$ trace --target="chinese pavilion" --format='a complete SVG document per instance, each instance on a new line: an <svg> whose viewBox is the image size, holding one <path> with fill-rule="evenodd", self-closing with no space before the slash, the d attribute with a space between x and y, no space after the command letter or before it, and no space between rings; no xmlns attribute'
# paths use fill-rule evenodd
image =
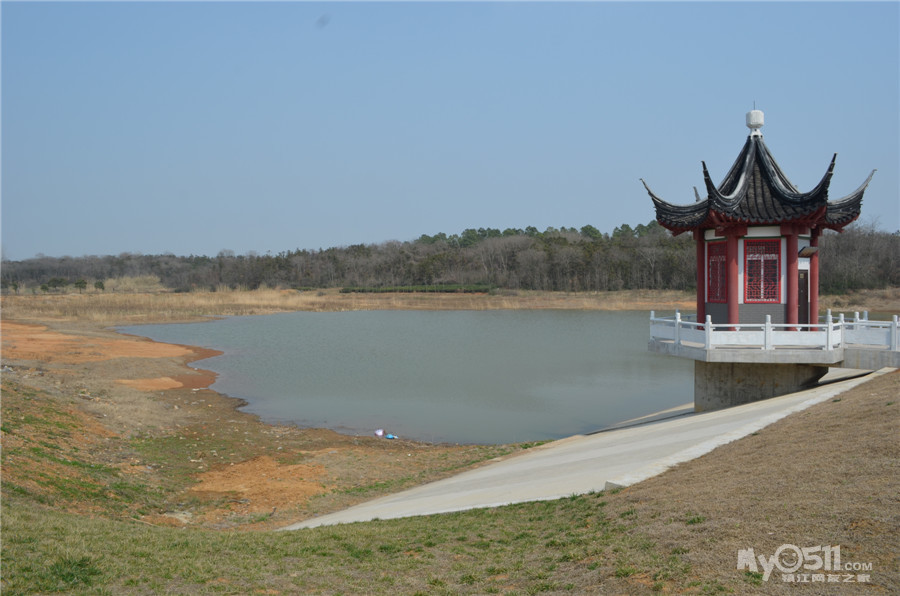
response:
<svg viewBox="0 0 900 596"><path fill-rule="evenodd" d="M657 221L675 235L691 231L696 241L697 276L697 322L704 321L709 314L714 324L762 323L769 314L773 323L803 325L817 322L819 274L818 239L823 229L840 230L859 217L863 194L874 174L874 170L859 188L847 196L833 201L828 201L828 190L835 165L836 153L820 182L809 192L800 192L787 178L764 143L760 129L763 125L763 112L754 110L747 114L746 123L751 131L738 157L720 185L715 186L703 161L706 198L701 198L695 187L696 202L688 205L675 205L662 200L642 181L655 206Z"/></svg>

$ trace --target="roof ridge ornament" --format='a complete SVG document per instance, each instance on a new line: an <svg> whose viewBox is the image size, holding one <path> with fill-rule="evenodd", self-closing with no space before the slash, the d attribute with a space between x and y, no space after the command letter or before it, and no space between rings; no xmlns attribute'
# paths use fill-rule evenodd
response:
<svg viewBox="0 0 900 596"><path fill-rule="evenodd" d="M762 135L759 129L764 125L764 114L761 110L757 110L754 105L754 109L746 114L746 126L751 129L750 137L761 137Z"/></svg>

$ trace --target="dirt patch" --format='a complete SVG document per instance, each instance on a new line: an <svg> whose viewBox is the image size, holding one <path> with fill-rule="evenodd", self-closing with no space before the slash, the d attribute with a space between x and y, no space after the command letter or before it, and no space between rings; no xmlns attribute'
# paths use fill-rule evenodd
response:
<svg viewBox="0 0 900 596"><path fill-rule="evenodd" d="M203 474L199 483L190 488L190 492L214 497L229 496L237 505L236 510L241 513L264 512L305 502L311 496L325 492L328 488L322 484L322 479L325 475L325 467L321 465L296 464L292 465L280 464L269 456L259 456L247 461L235 464Z"/></svg>
<svg viewBox="0 0 900 596"><path fill-rule="evenodd" d="M160 377L148 379L120 379L115 382L144 391L161 391L169 389L173 389L183 387L182 383L170 377Z"/></svg>
<svg viewBox="0 0 900 596"><path fill-rule="evenodd" d="M2 353L4 363L14 364L20 379L35 388L54 392L68 398L78 397L77 407L99 419L108 430L127 437L138 433L166 431L196 419L197 407L189 407L198 397L197 392L206 388L216 379L213 372L186 367L190 362L217 355L222 352L200 348L155 342L144 338L122 335L95 325L52 322L47 325L2 321ZM209 392L210 396L202 397L204 408L215 402L220 408L233 409L239 402Z"/></svg>
<svg viewBox="0 0 900 596"><path fill-rule="evenodd" d="M83 336L55 332L42 325L24 324L5 321L2 324L2 348L4 357L10 359L74 364L129 357L152 358L186 357L194 354L194 351L186 347L149 341L145 339L122 336L118 338L110 338Z"/></svg>

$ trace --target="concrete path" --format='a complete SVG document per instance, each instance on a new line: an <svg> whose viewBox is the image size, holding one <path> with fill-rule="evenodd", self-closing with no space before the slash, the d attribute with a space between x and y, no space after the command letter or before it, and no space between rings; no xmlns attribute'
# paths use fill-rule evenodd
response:
<svg viewBox="0 0 900 596"><path fill-rule="evenodd" d="M554 499L633 484L662 472L673 465L699 457L717 447L752 433L790 414L827 400L885 371L870 375L832 382L810 390L718 411L696 414L679 408L668 413L674 417L628 426L623 423L616 428L587 435L579 435L540 446L449 478L384 497L338 512L313 518L282 529L291 530L336 524L442 513L530 501Z"/></svg>

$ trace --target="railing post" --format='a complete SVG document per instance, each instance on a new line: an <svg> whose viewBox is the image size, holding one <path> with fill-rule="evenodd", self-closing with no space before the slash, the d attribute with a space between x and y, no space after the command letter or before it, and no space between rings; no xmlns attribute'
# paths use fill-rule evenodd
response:
<svg viewBox="0 0 900 596"><path fill-rule="evenodd" d="M675 346L680 346L681 324L681 315L679 310L676 310L675 317L675 335L674 340Z"/></svg>
<svg viewBox="0 0 900 596"><path fill-rule="evenodd" d="M890 335L891 339L891 350L896 351L900 350L900 323L898 323L898 315L893 315Z"/></svg>
<svg viewBox="0 0 900 596"><path fill-rule="evenodd" d="M767 314L765 319L764 334L764 350L772 350L772 330L771 315Z"/></svg>
<svg viewBox="0 0 900 596"><path fill-rule="evenodd" d="M833 321L832 314L830 309L827 310L825 323L826 329L826 350L833 351Z"/></svg>
<svg viewBox="0 0 900 596"><path fill-rule="evenodd" d="M844 313L840 313L839 316L838 324L840 336L839 344L842 349L844 347L846 326Z"/></svg>
<svg viewBox="0 0 900 596"><path fill-rule="evenodd" d="M705 346L706 350L710 350L712 346L712 324L711 315L706 314L705 323Z"/></svg>

